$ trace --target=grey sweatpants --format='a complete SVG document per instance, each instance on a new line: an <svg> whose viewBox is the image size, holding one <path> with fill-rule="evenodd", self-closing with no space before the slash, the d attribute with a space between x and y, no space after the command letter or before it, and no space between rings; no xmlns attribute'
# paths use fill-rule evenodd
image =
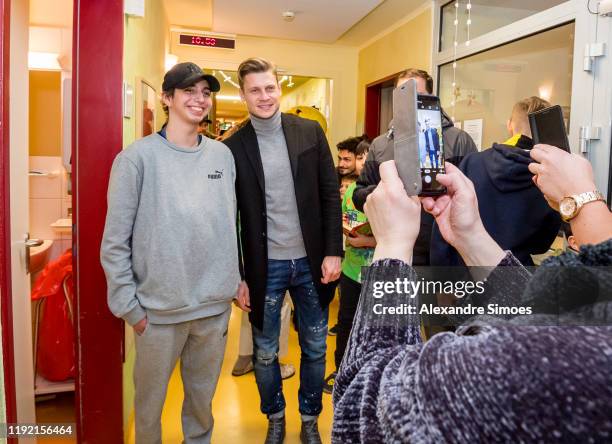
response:
<svg viewBox="0 0 612 444"><path fill-rule="evenodd" d="M135 422L136 444L161 444L161 416L170 377L179 357L184 392L184 400L182 408L182 426L185 444L209 443L212 435L213 423L211 405L221 368L227 339L227 329L231 309L229 305L227 310L219 315L176 324L148 324L142 335L135 335L136 357L134 372L135 394Z"/></svg>

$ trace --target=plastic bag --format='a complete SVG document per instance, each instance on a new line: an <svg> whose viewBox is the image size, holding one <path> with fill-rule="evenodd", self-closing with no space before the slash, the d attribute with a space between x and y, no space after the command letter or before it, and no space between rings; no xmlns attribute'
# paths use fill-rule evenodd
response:
<svg viewBox="0 0 612 444"><path fill-rule="evenodd" d="M56 260L49 263L37 278L32 291L32 300L43 299L38 327L37 360L37 370L39 374L49 381L63 381L75 377L75 336L73 318L73 297L72 252L70 248Z"/></svg>

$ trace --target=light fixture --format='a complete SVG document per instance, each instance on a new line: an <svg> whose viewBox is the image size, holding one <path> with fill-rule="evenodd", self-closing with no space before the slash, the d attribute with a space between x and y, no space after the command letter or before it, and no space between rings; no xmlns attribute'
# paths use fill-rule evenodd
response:
<svg viewBox="0 0 612 444"><path fill-rule="evenodd" d="M230 101L237 101L241 100L240 96L234 95L221 95L217 94L216 97L217 100Z"/></svg>
<svg viewBox="0 0 612 444"><path fill-rule="evenodd" d="M292 76L289 76L287 86L288 88L292 88L294 85L294 83L292 79Z"/></svg>
<svg viewBox="0 0 612 444"><path fill-rule="evenodd" d="M238 89L240 89L240 87L234 80L233 82L232 78L228 75L223 72L225 71L219 70L219 74L223 77L223 81L232 85Z"/></svg>
<svg viewBox="0 0 612 444"><path fill-rule="evenodd" d="M550 101L552 94L552 87L547 85L544 85L539 87L538 91L539 95L540 98L547 101Z"/></svg>
<svg viewBox="0 0 612 444"><path fill-rule="evenodd" d="M46 70L61 71L61 67L58 59L60 55L56 53L42 52L28 52L28 68L31 70Z"/></svg>
<svg viewBox="0 0 612 444"><path fill-rule="evenodd" d="M177 56L173 54L166 54L165 61L165 70L168 71L174 66L178 63L178 56Z"/></svg>
<svg viewBox="0 0 612 444"><path fill-rule="evenodd" d="M295 12L290 10L285 10L287 11L283 11L281 15L282 15L283 20L287 21L288 22L292 22L295 18Z"/></svg>

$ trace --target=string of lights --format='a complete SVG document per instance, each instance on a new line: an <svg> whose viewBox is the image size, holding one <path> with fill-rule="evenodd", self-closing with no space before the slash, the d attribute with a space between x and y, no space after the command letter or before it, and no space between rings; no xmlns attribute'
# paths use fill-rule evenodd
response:
<svg viewBox="0 0 612 444"><path fill-rule="evenodd" d="M459 44L458 38L459 22L459 13L460 5L459 0L456 0L454 4L455 9L454 32L454 52L452 68L453 68L453 75L451 100L452 114L451 120L455 120L456 103L460 93L457 84L456 75L457 65L457 51ZM471 15L472 7L471 0L467 0L466 9L467 13L465 46L470 46L471 42L470 30L472 23ZM470 97L474 95L471 93Z"/></svg>
<svg viewBox="0 0 612 444"><path fill-rule="evenodd" d="M456 78L457 58L458 36L458 31L459 19L458 21L459 2L460 1L456 0L454 4L455 9L454 32L454 44L453 69L453 79L451 87L452 88L451 93L452 100L451 102L452 112L452 116L451 118L454 122L455 118L456 92Z"/></svg>

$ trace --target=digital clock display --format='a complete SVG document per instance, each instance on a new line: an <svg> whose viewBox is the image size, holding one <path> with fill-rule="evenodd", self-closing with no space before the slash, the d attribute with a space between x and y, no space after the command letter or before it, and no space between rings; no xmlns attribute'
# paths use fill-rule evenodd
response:
<svg viewBox="0 0 612 444"><path fill-rule="evenodd" d="M227 38L221 38L213 36L198 35L180 34L179 43L183 45L197 46L206 47L211 47L231 49L235 49L235 40Z"/></svg>

